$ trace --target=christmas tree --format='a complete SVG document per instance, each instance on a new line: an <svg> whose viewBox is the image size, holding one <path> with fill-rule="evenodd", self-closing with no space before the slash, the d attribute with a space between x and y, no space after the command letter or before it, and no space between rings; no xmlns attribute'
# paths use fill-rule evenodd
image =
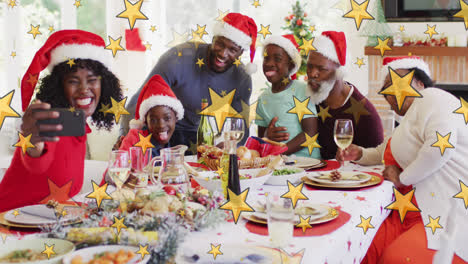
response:
<svg viewBox="0 0 468 264"><path fill-rule="evenodd" d="M296 41L300 47L303 43L303 39L310 40L313 36L311 30L310 22L308 18L303 6L299 3L301 2L297 1L292 7L292 12L289 16L285 17L286 25L287 26L282 28L288 30L295 36ZM301 49L302 63L297 73L297 77L306 75L307 67L306 68L307 60L307 54Z"/></svg>
<svg viewBox="0 0 468 264"><path fill-rule="evenodd" d="M382 5L380 0L377 0L371 13L372 14L377 14L375 20L369 21L365 24L361 31L362 35L368 37L367 46L374 46L378 45L377 37L384 39L388 37L392 37L392 32L386 21L383 10Z"/></svg>

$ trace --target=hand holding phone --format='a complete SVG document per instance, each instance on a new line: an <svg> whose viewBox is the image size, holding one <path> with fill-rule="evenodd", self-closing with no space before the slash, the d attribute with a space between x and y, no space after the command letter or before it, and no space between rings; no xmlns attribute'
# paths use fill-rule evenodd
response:
<svg viewBox="0 0 468 264"><path fill-rule="evenodd" d="M85 118L83 110L75 110L71 111L70 109L62 108L54 108L46 110L39 109L35 112L44 112L42 111L51 112L56 112L60 114L57 118L47 119L42 119L37 121L37 125L61 125L63 129L54 131L40 131L39 135L42 137L73 136L81 136L85 135Z"/></svg>

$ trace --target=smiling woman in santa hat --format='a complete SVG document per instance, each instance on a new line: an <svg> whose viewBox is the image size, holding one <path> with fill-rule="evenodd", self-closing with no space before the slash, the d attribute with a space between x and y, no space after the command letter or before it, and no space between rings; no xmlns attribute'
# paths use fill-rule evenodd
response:
<svg viewBox="0 0 468 264"><path fill-rule="evenodd" d="M73 196L79 193L83 184L84 168L84 162L86 151L86 134L82 136L53 137L41 136L40 132L53 132L63 130L63 125L52 125L38 124L38 120L54 119L59 117L59 111L36 111L54 108L72 108L82 110L86 118L90 117L92 122L99 128L103 127L109 130L112 126L114 117L97 110L100 105L110 105L111 97L118 101L123 98L118 78L110 70L111 54L104 49L105 43L101 37L95 34L80 30L62 30L51 35L40 50L38 50L22 80L21 85L22 106L24 113L22 120L21 133L25 136L31 135L30 142L36 147L28 149L24 154L21 148L16 149L11 163L0 185L0 212L28 205L46 203L50 200ZM36 101L30 104L39 74L47 67L51 73L43 78L37 92ZM86 133L92 132L86 124Z"/></svg>
<svg viewBox="0 0 468 264"><path fill-rule="evenodd" d="M391 138L376 148L362 148L353 144L344 152L338 151L337 160L352 160L363 165L381 164L383 158L386 167L382 174L386 180L392 181L400 192L406 194L415 188L413 203L419 207L420 212L408 212L402 222L398 211L393 211L380 227L362 263L402 263L410 259L413 263L467 263L468 259L468 226L468 215L463 202L453 198L461 189L461 182L468 182L466 157L468 156L468 128L461 117L452 112L459 107L459 100L452 95L438 88L432 88L431 74L428 65L418 57L401 57L385 58L383 70L385 78L381 93L397 114L404 116L400 124L395 130ZM395 95L389 95L384 91L393 84L390 75L390 68L402 77L414 72L411 86L422 96L406 98L399 108ZM438 147L441 143L438 134L443 137L449 135L447 142L451 144L453 148L448 145L443 149ZM442 254L437 256L437 262L432 262L436 250L441 250ZM435 228L435 219L442 229Z"/></svg>

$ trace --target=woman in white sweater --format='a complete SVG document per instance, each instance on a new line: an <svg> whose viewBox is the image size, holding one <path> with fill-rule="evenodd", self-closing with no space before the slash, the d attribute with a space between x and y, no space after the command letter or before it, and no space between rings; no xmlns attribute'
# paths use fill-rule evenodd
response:
<svg viewBox="0 0 468 264"><path fill-rule="evenodd" d="M419 207L420 212L408 212L402 223L398 211L393 211L380 228L362 263L431 263L437 250L444 248L454 263L467 263L468 255L468 194L458 194L463 190L462 184L468 185L468 128L462 115L453 112L460 107L460 100L441 89L433 88L429 69L426 63L417 57L384 58L384 69L387 73L382 90L385 91L392 83L388 67L402 77L414 71L411 85L422 97L407 97L399 109L395 95L385 95L385 98L395 112L403 118L390 139L385 140L383 144L376 148L366 149L353 145L344 151L339 151L336 157L338 161L351 160L363 165L371 165L385 163L386 167L383 173L385 179L393 182L395 186L403 195L415 188L413 203ZM449 241L448 245L440 241Z"/></svg>

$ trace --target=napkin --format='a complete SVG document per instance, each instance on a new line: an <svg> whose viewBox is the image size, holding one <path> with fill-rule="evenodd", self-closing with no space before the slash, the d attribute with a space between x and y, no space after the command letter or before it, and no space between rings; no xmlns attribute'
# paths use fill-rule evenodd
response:
<svg viewBox="0 0 468 264"><path fill-rule="evenodd" d="M258 151L260 155L260 157L265 157L271 155L276 156L274 155L279 155L284 152L288 150L288 148L284 143L276 142L269 140L265 138L262 139L257 137L249 137L246 142L245 145L248 149Z"/></svg>
<svg viewBox="0 0 468 264"><path fill-rule="evenodd" d="M50 208L43 204L39 205L36 205L24 207L19 210L20 212L21 213L38 217L40 217L52 220L56 220L57 218L54 209Z"/></svg>

